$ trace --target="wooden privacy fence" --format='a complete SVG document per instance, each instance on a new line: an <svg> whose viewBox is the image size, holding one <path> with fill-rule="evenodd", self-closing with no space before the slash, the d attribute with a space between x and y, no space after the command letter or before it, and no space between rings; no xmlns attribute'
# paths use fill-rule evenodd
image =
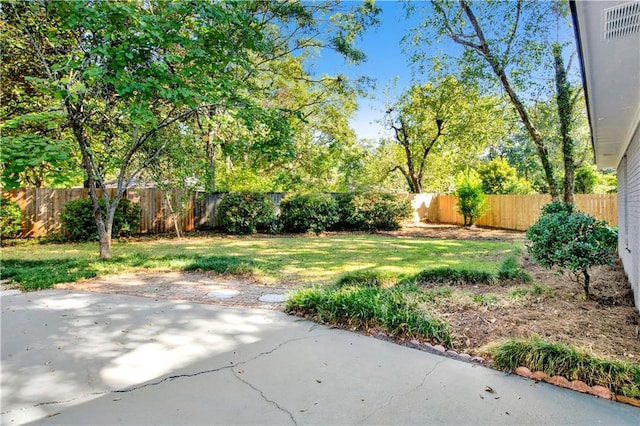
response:
<svg viewBox="0 0 640 426"><path fill-rule="evenodd" d="M542 207L552 201L549 194L533 194L529 195L487 195L488 211L474 222L479 226L525 231L537 221ZM463 225L464 217L456 212L457 198L452 195L444 195L430 196L426 194L415 194L414 207L419 203L422 212L421 219L428 221ZM610 225L617 226L617 194L575 194L575 203L577 210L581 211L593 216L599 220L606 220ZM425 200L416 202L416 199Z"/></svg>
<svg viewBox="0 0 640 426"><path fill-rule="evenodd" d="M63 210L65 204L74 199L89 198L89 190L84 188L62 189L22 188L2 192L2 197L17 203L24 214L22 237L36 237L58 232L61 230L60 214ZM174 231L174 224L167 198L167 194L171 200L174 210L184 194L179 190L163 191L153 188L147 189L128 189L124 197L137 204L143 209L138 233L162 233ZM194 204L193 197L188 197L186 208L179 221L181 229L187 231L195 229ZM111 195L115 194L115 189L109 189Z"/></svg>
<svg viewBox="0 0 640 426"><path fill-rule="evenodd" d="M167 197L171 198L173 209L180 205L179 201L186 196L185 208L179 220L181 231L190 231L203 228L212 228L217 226L217 205L224 194L198 194L190 196L179 190L164 191L153 188L145 189L129 189L125 197L141 206L142 212L138 233L162 233L174 231L174 225ZM36 237L60 231L61 227L59 216L68 201L79 198L88 198L88 189L57 189L23 188L2 192L2 197L17 203L25 215L22 235L26 237ZM525 231L537 221L542 206L552 201L549 195L488 195L489 210L475 222L480 226ZM456 198L451 195L423 194L407 194L414 208L414 221L432 222L454 224L463 224L463 217L455 212ZM575 199L577 209L613 225L617 225L617 194L576 194ZM277 206L286 194L281 193L268 194Z"/></svg>

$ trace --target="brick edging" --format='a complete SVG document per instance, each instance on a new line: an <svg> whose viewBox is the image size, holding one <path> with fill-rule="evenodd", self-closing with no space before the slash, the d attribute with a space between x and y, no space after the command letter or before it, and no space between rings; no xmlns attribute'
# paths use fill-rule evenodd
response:
<svg viewBox="0 0 640 426"><path fill-rule="evenodd" d="M531 372L527 367L521 366L515 369L515 374L530 379L537 381L543 381L547 383L562 387L583 393L587 393L604 399L608 399L635 406L640 408L640 400L633 398L614 394L606 387L597 385L593 386L589 386L585 383L578 380L570 381L564 377L558 375L554 376L550 376L541 371Z"/></svg>

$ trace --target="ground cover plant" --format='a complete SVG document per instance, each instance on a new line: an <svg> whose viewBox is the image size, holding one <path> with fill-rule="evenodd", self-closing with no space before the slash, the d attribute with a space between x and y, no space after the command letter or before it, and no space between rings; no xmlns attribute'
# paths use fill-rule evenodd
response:
<svg viewBox="0 0 640 426"><path fill-rule="evenodd" d="M286 305L285 311L311 318L316 321L333 325L338 325L351 329L368 329L375 328L383 330L390 336L418 337L451 346L451 331L445 322L437 318L431 317L419 309L417 304L409 294L410 290L399 286L391 288L381 288L371 281L370 277L363 277L362 281L353 280L347 285L342 281L333 286L324 288L320 287L305 288L293 293Z"/></svg>

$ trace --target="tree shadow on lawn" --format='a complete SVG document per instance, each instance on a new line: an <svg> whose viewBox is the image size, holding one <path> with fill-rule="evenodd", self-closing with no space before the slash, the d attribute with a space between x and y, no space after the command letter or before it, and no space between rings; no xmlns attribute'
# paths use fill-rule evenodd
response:
<svg viewBox="0 0 640 426"><path fill-rule="evenodd" d="M45 289L61 283L66 283L122 271L128 268L167 268L189 271L212 271L222 274L249 275L257 270L256 262L245 258L228 256L199 256L187 255L150 257L137 254L116 257L108 260L81 258L58 258L43 260L27 260L11 259L3 260L1 276L3 280L8 279L19 284L24 291L32 291Z"/></svg>

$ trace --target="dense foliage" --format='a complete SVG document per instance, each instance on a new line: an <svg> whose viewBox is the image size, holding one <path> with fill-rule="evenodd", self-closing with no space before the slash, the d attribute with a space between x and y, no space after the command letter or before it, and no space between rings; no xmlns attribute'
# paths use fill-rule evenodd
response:
<svg viewBox="0 0 640 426"><path fill-rule="evenodd" d="M338 214L337 203L331 195L320 193L314 193L312 194L296 194L286 197L280 204L280 222L284 230L288 232L299 233L311 232L318 233L325 231L332 227L338 220Z"/></svg>
<svg viewBox="0 0 640 426"><path fill-rule="evenodd" d="M482 189L485 194L526 194L533 191L529 183L523 179L518 178L516 169L508 163L505 158L499 157L487 162L480 164L477 171L482 182Z"/></svg>
<svg viewBox="0 0 640 426"><path fill-rule="evenodd" d="M410 201L406 197L397 195L373 193L342 193L335 196L338 208L339 219L335 226L338 229L358 231L389 230L399 229L402 222L410 217L413 211Z"/></svg>
<svg viewBox="0 0 640 426"><path fill-rule="evenodd" d="M5 198L0 198L0 237L5 238L15 238L20 234L22 227L23 213L17 204Z"/></svg>
<svg viewBox="0 0 640 426"><path fill-rule="evenodd" d="M487 208L486 197L482 189L482 185L476 172L472 170L466 170L468 171L458 176L456 184L456 188L455 195L458 201L456 208L459 213L464 216L464 226L469 226L473 225L475 219L480 218Z"/></svg>
<svg viewBox="0 0 640 426"><path fill-rule="evenodd" d="M65 237L72 241L94 241L98 239L98 233L93 211L93 205L91 200L86 198L69 201L65 206L60 216ZM131 202L127 199L122 199L118 205L114 215L112 233L113 235L121 237L129 236L135 234L138 228L140 221L141 209L139 205ZM105 205L101 199L100 207L105 215Z"/></svg>
<svg viewBox="0 0 640 426"><path fill-rule="evenodd" d="M561 270L567 270L573 273L577 282L581 283L586 297L589 298L589 287L590 277L588 271L592 266L609 264L613 262L616 253L617 239L617 231L608 226L606 222L597 220L589 215L574 210L573 205L560 202L556 202L544 207L540 218L527 232L527 237L530 242L527 246L529 252L538 264L548 268L556 267Z"/></svg>
<svg viewBox="0 0 640 426"><path fill-rule="evenodd" d="M275 205L271 198L264 194L248 192L237 192L227 194L223 197L217 207L217 215L220 226L225 232L233 234L250 234L255 233L258 229L263 230L267 230L275 220Z"/></svg>
<svg viewBox="0 0 640 426"><path fill-rule="evenodd" d="M145 174L159 183L182 183L195 181L209 190L217 190L218 168L224 166L228 183L259 183L272 190L293 175L294 181L311 182L321 174L325 180L340 168L342 147L353 144L355 138L348 126L349 115L356 110L355 100L361 85L338 75L314 78L308 74L307 59L325 48L356 64L366 58L355 45L358 37L368 26L376 24L379 10L371 0L346 7L338 2L254 1L220 2L170 2L151 0L142 2L7 2L0 11L3 45L11 47L3 55L1 84L9 96L0 109L7 149L1 157L2 178L8 182L56 183L59 170L70 171L69 164L81 163L94 207L102 259L111 257L111 231L118 204L130 184ZM117 190L99 195L98 189L115 177ZM31 146L31 158L24 158L23 146ZM227 189L253 190L257 188L236 187ZM106 208L99 209L98 197Z"/></svg>

